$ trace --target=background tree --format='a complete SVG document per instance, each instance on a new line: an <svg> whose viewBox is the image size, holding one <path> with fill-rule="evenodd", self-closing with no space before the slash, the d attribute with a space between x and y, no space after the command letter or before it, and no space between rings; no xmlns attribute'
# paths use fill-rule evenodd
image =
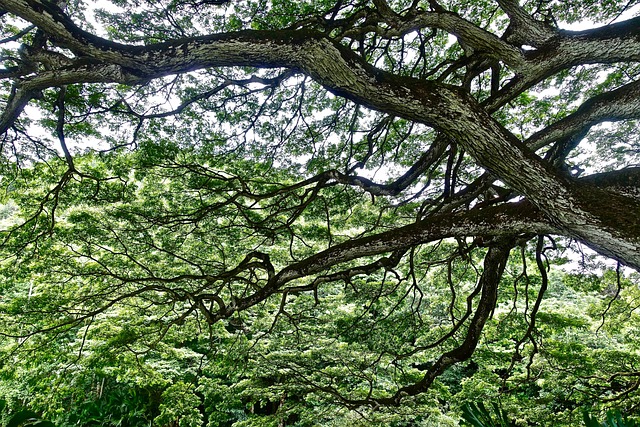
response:
<svg viewBox="0 0 640 427"><path fill-rule="evenodd" d="M623 401L631 409L637 402L636 275L625 277L621 267L640 268L640 217L638 153L640 18L632 18L636 2L401 1L116 1L104 10L78 1L1 0L3 54L2 171L3 201L1 325L6 380L22 386L5 389L9 401L35 404L70 423L113 412L101 397L135 394L134 407L121 409L130 422L190 425L351 423L356 419L400 424L403 420L444 425L465 399L501 397L507 410L520 408L524 398L536 398L521 410L524 422L575 420L577 407ZM561 262L564 248L584 244L618 265L599 279L549 272L549 262ZM570 32L568 25L589 20L591 29ZM89 388L96 399L78 403ZM549 367L561 367L565 377L554 376ZM70 400L78 411L63 413Z"/></svg>

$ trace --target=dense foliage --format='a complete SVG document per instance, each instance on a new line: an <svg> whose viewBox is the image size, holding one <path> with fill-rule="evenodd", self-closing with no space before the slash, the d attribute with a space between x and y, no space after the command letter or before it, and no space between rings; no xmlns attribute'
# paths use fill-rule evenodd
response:
<svg viewBox="0 0 640 427"><path fill-rule="evenodd" d="M86 1L0 0L0 103L0 395L2 423L13 425L22 417L35 424L122 426L457 426L462 425L571 426L606 418L609 424L637 422L640 399L640 176L637 120L640 116L640 23L638 1L394 0L387 1L189 0Z"/></svg>

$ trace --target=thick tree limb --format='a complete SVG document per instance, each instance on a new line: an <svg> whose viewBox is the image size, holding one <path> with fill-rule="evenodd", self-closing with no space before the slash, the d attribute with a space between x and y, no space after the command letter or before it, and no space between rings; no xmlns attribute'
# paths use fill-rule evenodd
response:
<svg viewBox="0 0 640 427"><path fill-rule="evenodd" d="M640 118L640 80L625 85L615 90L598 95L586 101L572 114L534 134L525 141L526 145L536 150L558 140L570 138L576 140L582 139L593 125L606 121L618 121L628 119Z"/></svg>
<svg viewBox="0 0 640 427"><path fill-rule="evenodd" d="M376 255L399 250L445 238L477 236L503 238L520 234L564 234L563 230L551 222L537 209L527 201L473 210L467 212L439 215L389 231L349 241L332 247L282 269L264 287L248 297L237 300L227 313L218 313L215 319L228 317L235 311L242 311L260 302L282 289L290 282L326 271L332 267L358 258ZM608 173L589 176L581 179L581 183L595 183L594 188L607 188L620 193L631 184L639 184L640 172L635 169L630 169L623 173Z"/></svg>
<svg viewBox="0 0 640 427"><path fill-rule="evenodd" d="M0 135L5 134L22 113L24 109L32 99L38 96L38 90L27 90L14 86L6 106L0 117Z"/></svg>
<svg viewBox="0 0 640 427"><path fill-rule="evenodd" d="M506 35L507 40L522 44L527 44L533 46L538 46L543 44L556 35L557 31L553 28L543 23L532 18L519 4L518 0L497 0L498 4L509 17L511 21L511 27Z"/></svg>
<svg viewBox="0 0 640 427"><path fill-rule="evenodd" d="M640 200L640 167L635 167L614 171L594 174L586 176L579 180L609 191L635 198Z"/></svg>
<svg viewBox="0 0 640 427"><path fill-rule="evenodd" d="M423 28L437 28L456 36L468 46L488 57L503 61L517 70L526 66L523 54L520 49L502 40L492 33L478 27L454 13L448 12L423 12L411 16L405 19L395 15L387 20L389 29L375 28L375 32L385 38L398 37ZM353 30L345 32L344 36L351 36L363 31L355 27Z"/></svg>
<svg viewBox="0 0 640 427"><path fill-rule="evenodd" d="M559 30L554 37L546 38L538 45L536 50L526 52L528 66L518 74L498 92L486 100L482 104L489 112L493 112L526 90L543 81L559 71L583 64L610 63L629 61L636 62L640 60L640 41L638 37L640 25L640 18L634 18L622 22L599 28L577 32ZM510 0L503 3L514 3Z"/></svg>
<svg viewBox="0 0 640 427"><path fill-rule="evenodd" d="M212 319L216 321L230 316L236 311L246 310L285 288L288 283L326 271L332 267L359 258L391 252L450 237L482 236L499 238L516 234L555 234L559 230L549 223L540 212L527 202L513 204L450 215L435 216L423 221L378 234L348 241L332 247L282 269L262 288L251 295L237 300L225 313L219 312Z"/></svg>

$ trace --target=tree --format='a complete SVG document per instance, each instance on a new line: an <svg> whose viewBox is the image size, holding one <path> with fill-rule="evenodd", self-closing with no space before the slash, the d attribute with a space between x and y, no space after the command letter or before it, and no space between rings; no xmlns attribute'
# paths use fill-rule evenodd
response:
<svg viewBox="0 0 640 427"><path fill-rule="evenodd" d="M474 355L488 320L497 309L510 257L523 265L512 304L519 305L517 287L525 285L527 296L506 376L518 364L529 372L539 348L537 318L549 280L545 260L552 246L580 243L636 271L640 266L640 217L638 149L640 18L621 19L634 2L553 1L549 2L485 1L215 1L114 2L108 10L90 9L81 1L0 0L4 51L2 132L4 205L4 333L26 349L43 332L62 338L61 354L74 347L79 359L87 347L126 348L134 355L152 352L182 324L194 355L241 330L259 347L255 334L276 334L266 347L277 345L294 353L281 355L283 365L263 381L271 385L291 381L329 395L350 407L399 405L413 396L427 395L437 379ZM329 374L317 367L358 364L341 353L299 357L321 336L333 336L379 355L357 371ZM538 291L531 293L527 259L538 267ZM570 32L568 23L592 21L594 28ZM321 318L333 325L310 330L308 320ZM606 390L631 393L637 387L627 382ZM289 391L281 394L282 402L298 398ZM371 344L365 323L380 341ZM119 319L117 326L103 322L108 316ZM192 390L181 382L171 390Z"/></svg>

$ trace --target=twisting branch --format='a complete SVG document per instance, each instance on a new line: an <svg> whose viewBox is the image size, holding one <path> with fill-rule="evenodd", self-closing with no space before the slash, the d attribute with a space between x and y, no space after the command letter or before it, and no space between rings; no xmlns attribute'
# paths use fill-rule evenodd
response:
<svg viewBox="0 0 640 427"><path fill-rule="evenodd" d="M511 21L511 25L506 36L507 40L520 44L527 44L538 47L542 45L557 34L557 30L542 22L536 20L521 7L518 0L497 0L497 2L502 9L509 17Z"/></svg>
<svg viewBox="0 0 640 427"><path fill-rule="evenodd" d="M0 44L3 44L19 40L21 38L37 27L34 25L29 25L22 30L17 33L13 35L0 40Z"/></svg>
<svg viewBox="0 0 640 427"><path fill-rule="evenodd" d="M597 335L603 326L604 326L607 314L611 308L615 300L617 300L620 295L622 289L621 276L621 268L620 263L617 263L616 268L616 289L615 293L609 300L607 306L601 315L601 322L596 331Z"/></svg>
<svg viewBox="0 0 640 427"><path fill-rule="evenodd" d="M530 378L531 372L531 368L535 356L538 352L538 343L534 336L536 325L536 319L544 297L545 292L548 288L548 280L547 269L542 258L544 255L544 236L539 234L536 246L536 263L541 279L541 285L537 295L536 300L529 314L529 320L526 319L527 314L526 310L523 314L528 325L526 332L516 343L509 367L506 372L511 372L518 361L522 360L521 347L527 340L533 347L529 355L529 361L526 366L527 372L527 378Z"/></svg>
<svg viewBox="0 0 640 427"><path fill-rule="evenodd" d="M75 168L73 158L68 148L66 143L64 129L66 121L65 116L66 110L65 103L66 91L66 87L62 86L59 90L56 102L56 107L58 110L58 117L56 125L56 132L62 149L64 154L65 159L71 172L75 172Z"/></svg>
<svg viewBox="0 0 640 427"><path fill-rule="evenodd" d="M13 126L15 122L22 113L24 109L31 100L41 95L39 89L25 89L16 84L14 84L12 88L10 96L0 118L0 135L4 134Z"/></svg>
<svg viewBox="0 0 640 427"><path fill-rule="evenodd" d="M325 172L328 177L340 183L359 187L371 194L377 196L393 196L397 195L416 182L419 177L439 160L447 147L447 142L445 138L437 138L436 140L404 174L391 183L387 184L382 184L376 183L369 179L360 176L346 175L336 170Z"/></svg>
<svg viewBox="0 0 640 427"><path fill-rule="evenodd" d="M640 118L640 81L635 81L612 91L595 96L584 102L574 113L530 136L524 143L532 149L536 150L556 141L562 140L574 142L563 148L559 151L567 152L582 139L593 125L606 121L618 121L628 119Z"/></svg>
<svg viewBox="0 0 640 427"><path fill-rule="evenodd" d="M341 398L346 404L354 406L370 405L375 406L381 405L394 406L399 405L403 398L416 395L428 390L438 376L454 364L464 361L470 358L478 345L484 326L495 306L497 299L498 287L508 259L510 251L514 244L511 239L501 241L495 246L489 248L484 261L484 269L479 281L482 292L475 313L468 326L463 342L458 346L442 354L428 370L420 381L400 388L391 397L381 398L371 398L360 400L355 400L343 397Z"/></svg>

